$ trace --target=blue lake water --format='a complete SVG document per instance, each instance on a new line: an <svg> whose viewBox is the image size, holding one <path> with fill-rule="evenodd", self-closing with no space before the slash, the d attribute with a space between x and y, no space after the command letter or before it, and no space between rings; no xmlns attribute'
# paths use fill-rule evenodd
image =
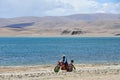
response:
<svg viewBox="0 0 120 80"><path fill-rule="evenodd" d="M22 37L16 38L18 37L10 38L12 37L5 38L7 37L1 37L0 40L0 66L4 66L23 65L30 65L49 64L56 64L56 62L60 59L61 59L62 54L64 54L68 57L67 58L69 62L72 58L75 62L76 63L107 63L120 62L120 37L88 37L70 38L64 38L66 37L61 38L57 37L59 38L53 37L55 38L31 38Z"/></svg>

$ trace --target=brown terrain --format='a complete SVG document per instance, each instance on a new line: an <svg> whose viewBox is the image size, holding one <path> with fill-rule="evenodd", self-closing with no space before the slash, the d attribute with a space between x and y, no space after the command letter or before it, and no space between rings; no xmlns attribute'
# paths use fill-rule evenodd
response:
<svg viewBox="0 0 120 80"><path fill-rule="evenodd" d="M96 14L79 14L67 16L53 16L39 17L35 17L29 16L31 17L26 17L8 18L0 18L0 36L13 36L17 37L22 36L28 36L37 37L44 36L42 37L51 36L120 36L120 14L102 14L98 13Z"/></svg>

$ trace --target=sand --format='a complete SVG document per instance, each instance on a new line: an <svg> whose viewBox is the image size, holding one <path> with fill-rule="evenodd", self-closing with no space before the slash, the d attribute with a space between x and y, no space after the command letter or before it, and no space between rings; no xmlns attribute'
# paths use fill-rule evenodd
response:
<svg viewBox="0 0 120 80"><path fill-rule="evenodd" d="M26 30L22 29L24 30L19 29L3 28L0 27L0 33L1 31L0 37L120 37L119 35L117 36L114 34L119 34L120 30L118 28L116 31L116 28L113 32L112 30L107 32L108 31L103 31L105 30L101 31L97 30L99 32L89 32L81 34L74 35L68 34L60 34L63 32L61 31L56 30L52 29L54 30L49 30L49 31L45 29L46 30L42 29L42 31L40 28L40 31L38 27L38 29L24 29ZM90 30L95 31L97 31L93 29L89 30L89 29L86 31L92 31ZM72 31L74 31L73 29ZM64 31L64 28L63 29Z"/></svg>
<svg viewBox="0 0 120 80"><path fill-rule="evenodd" d="M42 65L26 66L0 66L0 80L120 80L120 64L76 64L76 66L75 64L76 68L77 69L72 72L61 71L58 73L56 73L52 70L54 70L55 65Z"/></svg>

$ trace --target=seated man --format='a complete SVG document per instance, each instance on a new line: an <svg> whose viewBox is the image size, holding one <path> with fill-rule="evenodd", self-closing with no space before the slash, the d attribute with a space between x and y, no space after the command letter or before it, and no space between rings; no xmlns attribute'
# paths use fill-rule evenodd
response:
<svg viewBox="0 0 120 80"><path fill-rule="evenodd" d="M67 68L68 64L67 59L65 55L63 55L61 61L60 59L59 63L61 67L61 70L67 70Z"/></svg>
<svg viewBox="0 0 120 80"><path fill-rule="evenodd" d="M69 65L68 63L67 72L72 72L74 68L75 69L76 69L74 65L73 66L74 60L71 60L71 63Z"/></svg>

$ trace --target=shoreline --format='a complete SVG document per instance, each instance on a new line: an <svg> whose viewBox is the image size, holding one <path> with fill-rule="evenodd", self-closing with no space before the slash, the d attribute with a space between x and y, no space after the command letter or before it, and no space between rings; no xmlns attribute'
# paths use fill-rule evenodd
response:
<svg viewBox="0 0 120 80"><path fill-rule="evenodd" d="M53 63L49 64L35 64L21 65L0 65L0 68L8 68L11 67L9 68L22 67L30 67L43 66L56 66L57 64L58 63L52 64ZM105 65L103 66L108 65L120 65L120 62L95 62L91 63L93 62L87 63L83 63L85 62L81 63L73 63L76 65L98 65L102 66Z"/></svg>
<svg viewBox="0 0 120 80"><path fill-rule="evenodd" d="M54 64L50 63L52 64L34 64L22 65L9 65L3 66L5 65L0 65L0 69L2 67L28 67L33 66L31 67L36 66L49 66L47 65L52 66L58 65L56 64L58 63ZM73 63L76 65L120 65L120 62L99 62L97 63Z"/></svg>
<svg viewBox="0 0 120 80"><path fill-rule="evenodd" d="M27 39L32 38L120 38L120 36L0 36L0 38L29 38Z"/></svg>
<svg viewBox="0 0 120 80"><path fill-rule="evenodd" d="M63 38L61 37L65 38L63 37L68 38L70 38L68 37L73 38L77 37L75 38L83 37L99 37L97 38L102 37L120 37L120 36L83 36L85 35L79 36L63 36L59 35L61 36L57 35L59 36L0 36L0 38L9 37L11 37L15 38L13 37L17 38L15 37L21 38L19 37L32 38L48 38L46 37L51 38Z"/></svg>
<svg viewBox="0 0 120 80"><path fill-rule="evenodd" d="M34 65L28 66L9 66L5 67L0 66L0 80L81 80L79 79L84 80L119 80L120 78L120 63L118 64L115 63L111 64L75 64L76 70L75 70L72 72L61 71L61 69L59 73L55 73L54 71L54 67L57 65L36 65L32 66ZM86 78L89 77L88 79Z"/></svg>

